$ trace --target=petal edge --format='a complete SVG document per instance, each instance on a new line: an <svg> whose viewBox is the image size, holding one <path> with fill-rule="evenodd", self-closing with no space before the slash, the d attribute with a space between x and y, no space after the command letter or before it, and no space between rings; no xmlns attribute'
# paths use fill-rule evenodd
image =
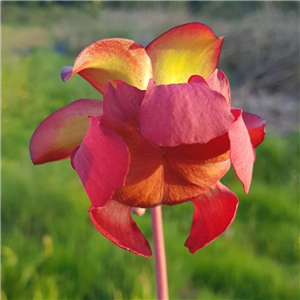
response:
<svg viewBox="0 0 300 300"><path fill-rule="evenodd" d="M238 205L238 199L235 194L222 184L219 182L216 186L192 201L195 208L190 235L186 241L184 246L188 247L190 252L194 253L199 249L204 247L213 241L229 227L233 221L235 217Z"/></svg>
<svg viewBox="0 0 300 300"><path fill-rule="evenodd" d="M112 199L106 206L102 207L91 207L89 210L90 219L97 230L104 236L112 242L121 248L131 252L138 255L150 258L152 254L150 246L148 242L136 224L133 220L130 214L131 207L123 205Z"/></svg>
<svg viewBox="0 0 300 300"><path fill-rule="evenodd" d="M103 110L102 102L98 100L81 99L73 102L49 115L46 119L44 119L36 129L31 138L30 145L30 155L34 164L41 164L66 158L70 156L74 148L78 147L82 141L89 125L88 115L101 115Z"/></svg>

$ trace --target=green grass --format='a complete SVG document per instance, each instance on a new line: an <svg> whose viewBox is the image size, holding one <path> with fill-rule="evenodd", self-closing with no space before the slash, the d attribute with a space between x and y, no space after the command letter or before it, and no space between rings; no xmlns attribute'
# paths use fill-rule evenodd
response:
<svg viewBox="0 0 300 300"><path fill-rule="evenodd" d="M155 299L155 291L153 259L144 259L122 250L100 235L91 224L88 216L89 200L68 160L34 167L30 161L28 148L30 137L41 120L55 110L78 98L101 98L86 82L77 76L66 83L61 83L58 70L65 65L72 65L73 60L45 50L23 56L10 54L2 57L2 293L2 299L20 300L27 299L76 299L80 300L101 299ZM295 300L299 298L299 152L298 132L289 137L283 138L267 135L266 141L258 148L253 181L249 195L245 196L239 183L232 171L224 178L224 183L239 196L240 204L236 220L227 232L207 247L192 256L183 245L189 233L193 210L190 203L171 207L164 207L164 224L168 263L170 299L234 299ZM141 229L151 242L150 215L148 211L145 216L136 219Z"/></svg>

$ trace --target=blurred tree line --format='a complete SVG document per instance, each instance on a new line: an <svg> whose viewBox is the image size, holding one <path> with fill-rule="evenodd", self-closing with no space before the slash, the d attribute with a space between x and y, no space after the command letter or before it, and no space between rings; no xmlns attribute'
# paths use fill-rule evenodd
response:
<svg viewBox="0 0 300 300"><path fill-rule="evenodd" d="M214 16L216 11L222 11L222 16L225 18L233 18L237 19L246 12L250 12L262 9L267 5L285 11L294 11L299 9L299 1L268 1L268 4L263 1L188 1L91 1L85 0L83 1L6 1L4 5L17 5L26 8L48 7L54 5L83 9L88 9L92 7L107 9L138 9L149 9L153 8L172 9L187 9L192 14L203 12L209 16Z"/></svg>

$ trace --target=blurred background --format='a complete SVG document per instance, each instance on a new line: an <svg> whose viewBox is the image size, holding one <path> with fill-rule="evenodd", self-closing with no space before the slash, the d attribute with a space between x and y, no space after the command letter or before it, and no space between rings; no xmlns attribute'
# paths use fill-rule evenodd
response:
<svg viewBox="0 0 300 300"><path fill-rule="evenodd" d="M60 69L66 65L72 65L79 52L86 46L97 40L109 37L125 37L146 45L157 36L174 26L193 21L205 23L212 28L217 36L226 36L219 65L230 79L233 105L258 114L267 120L267 133L265 142L258 147L252 185L249 195L245 196L239 183L231 170L222 181L239 196L240 204L236 219L229 230L210 245L192 255L183 245L190 231L193 209L191 203L163 208L169 279L170 299L234 299L299 300L299 21L299 2L243 2L169 1L143 2L117 1L101 2L27 1L21 2L2 2L1 24L2 128L2 234L1 256L2 272L1 299L21 300L26 299L155 299L154 259L144 259L119 249L99 234L90 222L88 216L89 200L68 160L34 167L30 161L28 148L31 135L39 123L52 112L79 98L102 98L92 87L78 76L65 83L60 80ZM144 217L134 218L151 243L150 215L148 211Z"/></svg>

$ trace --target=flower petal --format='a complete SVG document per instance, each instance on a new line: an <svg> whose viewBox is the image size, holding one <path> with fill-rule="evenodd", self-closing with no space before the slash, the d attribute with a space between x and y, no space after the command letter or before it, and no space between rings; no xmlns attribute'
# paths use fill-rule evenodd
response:
<svg viewBox="0 0 300 300"><path fill-rule="evenodd" d="M229 83L228 79L224 73L223 71L216 69L206 80L202 77L198 75L194 75L189 78L188 82L203 82L207 84L211 89L223 95L229 105L231 104L231 96Z"/></svg>
<svg viewBox="0 0 300 300"><path fill-rule="evenodd" d="M230 144L227 134L217 138L205 144L181 145L175 148L165 148L157 146L151 143L140 134L138 118L141 105L145 92L141 91L122 82L118 82L115 89L111 84L107 84L105 91L103 109L102 126L115 132L123 138L130 152L130 167L125 186L115 191L113 198L119 202L129 206L152 207L161 204L169 205L186 201L201 194L218 181L227 171L230 165L229 154Z"/></svg>
<svg viewBox="0 0 300 300"><path fill-rule="evenodd" d="M105 83L114 80L122 80L141 89L146 89L149 79L152 78L152 69L151 62L146 52L144 47L130 40L124 39L105 39L96 42L85 48L79 55L75 61L72 71L71 72L70 67L64 67L61 72L62 79L65 81L77 73L85 79L95 88L101 93L103 93Z"/></svg>
<svg viewBox="0 0 300 300"><path fill-rule="evenodd" d="M163 170L160 157L150 143L140 134L138 118L139 114L140 106L144 97L145 92L141 91L134 87L130 86L123 82L118 82L115 89L111 84L107 84L104 95L104 112L102 120L102 125L118 134L122 137L130 151L130 169L126 179L126 186L120 189L117 189L113 197L114 199L127 205L133 206L150 207L160 203L162 193L163 179Z"/></svg>
<svg viewBox="0 0 300 300"><path fill-rule="evenodd" d="M74 148L78 147L82 141L89 125L88 115L98 115L102 114L102 102L97 100L80 99L51 114L38 127L31 138L30 145L30 152L31 158L34 164L41 164L62 159L69 157Z"/></svg>
<svg viewBox="0 0 300 300"><path fill-rule="evenodd" d="M185 83L192 75L196 74L206 78L213 72L217 65L219 59L223 38L216 37L211 29L205 25L200 23L191 23L175 27L161 35L149 44L146 48L146 50L151 60L153 68L153 77L157 84Z"/></svg>
<svg viewBox="0 0 300 300"><path fill-rule="evenodd" d="M265 135L265 120L261 119L258 115L243 112L242 116L245 124L247 128L253 147L257 147L264 139Z"/></svg>
<svg viewBox="0 0 300 300"><path fill-rule="evenodd" d="M183 144L206 143L212 139L227 132L234 119L230 112L230 108L222 95L212 90L203 82L192 82L192 83L156 86L154 83L150 83L146 92L145 97L141 106L139 119L140 121L141 132L144 137L157 145L174 147Z"/></svg>
<svg viewBox="0 0 300 300"><path fill-rule="evenodd" d="M211 89L218 92L223 95L229 105L231 104L231 96L230 87L228 79L223 71L221 70L216 69L206 80L206 81Z"/></svg>
<svg viewBox="0 0 300 300"><path fill-rule="evenodd" d="M167 149L164 164L164 199L162 203L166 205L178 203L189 200L203 193L218 182L226 173L230 169L229 148L229 141L226 134L213 140L206 144L182 145L172 149Z"/></svg>
<svg viewBox="0 0 300 300"><path fill-rule="evenodd" d="M102 127L98 119L94 117L91 117L91 123L87 133L80 147L72 153L72 165L78 174L84 186L93 206L97 206L101 207L105 205L108 200L110 200L116 188L122 187L125 183L125 179L128 172L129 164L129 154L128 149L122 138L115 133Z"/></svg>
<svg viewBox="0 0 300 300"><path fill-rule="evenodd" d="M93 224L100 233L118 246L124 249L145 257L151 257L152 254L150 246L148 242L133 220L130 214L130 207L121 204L116 201L112 200L103 207L91 207L89 211L90 217Z"/></svg>
<svg viewBox="0 0 300 300"><path fill-rule="evenodd" d="M188 247L190 252L193 253L210 243L226 230L231 224L235 217L238 205L238 198L226 187L219 182L216 186L192 201L195 208L190 235L186 241L184 246Z"/></svg>
<svg viewBox="0 0 300 300"><path fill-rule="evenodd" d="M103 101L103 110L102 125L111 130L118 133L120 136L125 135L139 129L138 116L141 104L145 94L145 91L140 90L121 81L117 81L115 89L110 82L106 85L105 90Z"/></svg>
<svg viewBox="0 0 300 300"><path fill-rule="evenodd" d="M240 181L242 182L245 193L248 194L250 187L252 176L253 166L255 159L255 154L246 125L245 124L242 117L242 109L232 109L232 112L236 119L236 120L231 126L229 130L230 150L230 157L236 174Z"/></svg>

